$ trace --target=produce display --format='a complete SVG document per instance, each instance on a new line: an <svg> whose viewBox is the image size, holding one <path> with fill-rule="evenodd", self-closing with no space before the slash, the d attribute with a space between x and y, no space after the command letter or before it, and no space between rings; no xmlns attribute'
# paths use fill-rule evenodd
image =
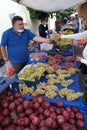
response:
<svg viewBox="0 0 87 130"><path fill-rule="evenodd" d="M71 107L67 106L65 107L63 101L59 100L56 102L55 106L48 102L45 97L36 95L33 95L33 96L32 100L26 99L24 99L20 97L20 93L16 92L17 93L13 94L9 91L4 91L0 96L0 130L84 130L84 125L85 127L84 120L84 116L82 112L80 111L78 107L74 106Z"/></svg>
<svg viewBox="0 0 87 130"><path fill-rule="evenodd" d="M72 44L72 40L70 39L64 39L64 38L60 40L59 40L55 35L53 39L56 43L56 44L61 46L66 45L71 45Z"/></svg>
<svg viewBox="0 0 87 130"><path fill-rule="evenodd" d="M75 59L75 56L71 56L65 57L61 55L57 54L54 56L48 56L47 59L47 64L51 66L56 70L59 69L64 69L68 70L70 68L74 68L75 66L76 65L72 62L75 61L76 57ZM63 64L62 65L62 63L63 63Z"/></svg>
<svg viewBox="0 0 87 130"><path fill-rule="evenodd" d="M54 57L51 56L47 56L47 64L39 63L36 65L28 65L18 74L18 78L24 80L24 81L27 80L34 81L35 83L35 77L38 77L39 81L36 85L32 86L29 83L28 85L24 84L19 84L19 88L22 95L30 95L32 96L35 92L39 94L39 95L43 95L48 98L52 98L51 99L56 97L59 96L62 98L66 98L66 100L75 100L82 96L83 96L83 92L78 92L73 90L73 88L70 90L69 86L74 83L74 80L71 79L71 76L81 71L79 69L74 67L73 65L74 65L73 61L75 60L75 57L73 56L64 57L58 54L57 53ZM43 82L41 82L40 78L42 77L43 75ZM59 85L61 85L62 86L60 90ZM63 89L63 87L67 88L68 89ZM61 65L63 61L63 66L61 66ZM70 79L67 79L68 78Z"/></svg>
<svg viewBox="0 0 87 130"><path fill-rule="evenodd" d="M38 81L41 77L42 76L43 76L45 71L47 71L49 73L55 72L54 71L53 67L50 66L46 64L40 63L36 64L38 65L28 65L18 74L18 78L21 80L35 81L35 77L38 77Z"/></svg>
<svg viewBox="0 0 87 130"><path fill-rule="evenodd" d="M69 89L69 86L75 81L71 79L66 80L66 78L68 78L69 76L69 78L77 72L78 72L80 71L76 68L71 68L67 70L57 69L55 73L47 74L46 73L46 77L45 77L47 81L45 82L41 82L39 83L35 86L31 86L31 88L28 84L28 86L25 84L19 84L19 88L22 95L26 94L27 95L33 95L35 92L39 94L39 95L43 95L48 98L53 98L57 96L60 96L62 98L66 98L66 100L75 100L82 96L83 96L83 92L76 92L72 89ZM65 89L63 88L59 89L58 87L60 83L62 86L63 87L67 88Z"/></svg>
<svg viewBox="0 0 87 130"><path fill-rule="evenodd" d="M40 82L37 86L37 87L35 91L36 93L41 95L42 94L46 95L45 96L45 97L52 98L53 98L58 95L58 87L54 85L50 85L45 83Z"/></svg>
<svg viewBox="0 0 87 130"><path fill-rule="evenodd" d="M65 35L69 34L73 34L75 33L71 30L67 30L69 29L65 30L61 30L60 33Z"/></svg>
<svg viewBox="0 0 87 130"><path fill-rule="evenodd" d="M84 95L82 91L80 90L78 82L76 81L77 75L80 71L76 66L75 62L76 58L71 51L67 51L72 48L72 41L67 42L66 38L64 42L60 40L55 40L55 35L54 38L54 42L58 43L59 44L54 44L54 50L56 47L56 53L51 55L50 54L46 55L43 54L38 56L39 60L38 63L33 63L29 65L27 65L22 69L18 75L18 79L24 81L22 82L15 83L13 84L8 86L4 92L0 94L0 130L87 130L85 129L86 123L85 114L86 112L84 104L82 104L82 98L80 98ZM71 34L74 32L70 30L64 30L60 32L63 34ZM42 58L45 58L46 63L42 63ZM34 53L32 53L32 58L36 60ZM59 51L57 50L61 50L61 54Z"/></svg>
<svg viewBox="0 0 87 130"><path fill-rule="evenodd" d="M83 96L83 92L75 92L74 90L66 88L64 88L60 90L59 89L58 93L63 99L64 97L68 100L70 101L78 99L79 97Z"/></svg>
<svg viewBox="0 0 87 130"><path fill-rule="evenodd" d="M62 38L64 39L59 39L55 36L57 35L54 35L53 39L56 43L57 44L61 46L65 45L69 45L72 44L72 40L67 38L67 39ZM65 35L67 34L71 34L75 33L71 30L61 30L60 33Z"/></svg>
<svg viewBox="0 0 87 130"><path fill-rule="evenodd" d="M78 44L79 44L83 45L87 43L87 40L78 40Z"/></svg>
<svg viewBox="0 0 87 130"><path fill-rule="evenodd" d="M34 92L34 86L28 87L24 82L23 84L19 84L19 89L21 94L24 95L32 95Z"/></svg>
<svg viewBox="0 0 87 130"><path fill-rule="evenodd" d="M47 55L48 54L44 53L39 52L37 53L30 53L30 58L31 58L35 61L37 59L39 60L37 61L41 61L40 62L44 60L42 59L45 59Z"/></svg>

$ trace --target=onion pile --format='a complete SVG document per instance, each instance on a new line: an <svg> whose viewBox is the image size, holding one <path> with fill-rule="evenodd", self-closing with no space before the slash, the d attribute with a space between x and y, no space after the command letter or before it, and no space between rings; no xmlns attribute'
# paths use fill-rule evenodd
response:
<svg viewBox="0 0 87 130"><path fill-rule="evenodd" d="M33 96L32 100L26 99L21 98L21 96L19 92L17 92L14 94L6 90L0 96L0 130L84 130L84 117L82 113L80 111L78 107L74 106L72 108L68 106L66 107L64 107L64 103L60 100L57 101L55 105L55 106L48 102L45 97L36 95L33 95Z"/></svg>

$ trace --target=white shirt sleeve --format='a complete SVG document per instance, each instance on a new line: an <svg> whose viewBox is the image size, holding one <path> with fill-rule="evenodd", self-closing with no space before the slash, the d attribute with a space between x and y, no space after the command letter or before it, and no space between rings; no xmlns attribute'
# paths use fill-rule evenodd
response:
<svg viewBox="0 0 87 130"><path fill-rule="evenodd" d="M82 58L81 61L81 63L83 63L87 65L87 60Z"/></svg>
<svg viewBox="0 0 87 130"><path fill-rule="evenodd" d="M75 34L62 35L61 34L61 38L67 38L77 40L83 39L87 39L87 29L86 31Z"/></svg>

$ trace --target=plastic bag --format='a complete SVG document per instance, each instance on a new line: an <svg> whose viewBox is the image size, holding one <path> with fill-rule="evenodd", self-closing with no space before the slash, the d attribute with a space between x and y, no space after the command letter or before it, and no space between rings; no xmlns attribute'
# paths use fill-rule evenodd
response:
<svg viewBox="0 0 87 130"><path fill-rule="evenodd" d="M15 70L13 66L10 61L7 61L6 64L6 74L7 76L11 76L15 74L16 71Z"/></svg>

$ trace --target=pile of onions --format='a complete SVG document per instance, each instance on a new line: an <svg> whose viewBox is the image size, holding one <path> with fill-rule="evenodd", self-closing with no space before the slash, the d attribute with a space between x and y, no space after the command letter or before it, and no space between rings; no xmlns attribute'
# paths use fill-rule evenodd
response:
<svg viewBox="0 0 87 130"><path fill-rule="evenodd" d="M64 107L64 103L60 100L57 101L55 105L55 106L48 102L45 97L36 95L33 96L32 100L26 99L22 99L20 94L21 93L17 92L14 94L6 90L5 92L0 95L0 130L84 130L84 117L82 113L80 112L79 108L75 106L71 107L67 106L68 107Z"/></svg>

